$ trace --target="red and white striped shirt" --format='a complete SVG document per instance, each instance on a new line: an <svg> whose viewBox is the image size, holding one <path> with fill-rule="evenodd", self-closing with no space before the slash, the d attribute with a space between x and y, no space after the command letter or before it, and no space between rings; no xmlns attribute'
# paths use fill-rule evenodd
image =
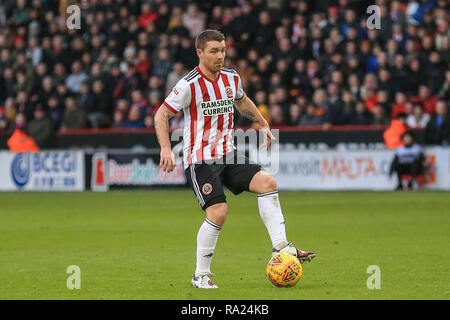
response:
<svg viewBox="0 0 450 320"><path fill-rule="evenodd" d="M241 100L244 96L241 80L237 72L231 69L223 68L219 73L216 79L212 80L205 76L198 66L178 82L164 102L165 107L176 113L183 109L185 121L183 138L184 144L183 155L185 169L192 164L204 160L217 159L235 149L232 135L234 123L233 119L234 113L234 100Z"/></svg>

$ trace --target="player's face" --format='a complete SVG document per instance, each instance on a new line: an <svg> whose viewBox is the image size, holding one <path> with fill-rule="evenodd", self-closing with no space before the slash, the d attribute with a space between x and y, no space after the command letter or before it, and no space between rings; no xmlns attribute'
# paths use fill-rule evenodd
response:
<svg viewBox="0 0 450 320"><path fill-rule="evenodd" d="M408 146L412 144L413 142L413 140L411 136L407 134L407 135L404 136L403 139L404 144Z"/></svg>
<svg viewBox="0 0 450 320"><path fill-rule="evenodd" d="M207 41L204 50L197 49L197 53L199 57L201 63L213 73L217 72L221 70L223 66L226 53L226 48L225 41Z"/></svg>

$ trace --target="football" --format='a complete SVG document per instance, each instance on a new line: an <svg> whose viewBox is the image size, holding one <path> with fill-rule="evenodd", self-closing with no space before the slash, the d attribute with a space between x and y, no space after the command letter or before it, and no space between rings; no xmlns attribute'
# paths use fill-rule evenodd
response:
<svg viewBox="0 0 450 320"><path fill-rule="evenodd" d="M299 260L294 256L290 254L286 253L281 253L271 258L267 265L266 273L270 281L275 285L281 287L288 287L293 286L301 279L303 272L302 266Z"/></svg>

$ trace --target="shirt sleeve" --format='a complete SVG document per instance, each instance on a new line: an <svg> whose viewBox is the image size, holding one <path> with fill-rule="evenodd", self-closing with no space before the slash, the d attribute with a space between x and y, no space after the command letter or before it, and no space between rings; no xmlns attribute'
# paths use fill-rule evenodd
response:
<svg viewBox="0 0 450 320"><path fill-rule="evenodd" d="M170 110L175 113L176 113L185 108L189 106L191 97L191 94L189 86L185 80L181 79L175 86L165 100L163 104Z"/></svg>
<svg viewBox="0 0 450 320"><path fill-rule="evenodd" d="M235 98L235 100L241 100L244 96L244 89L243 91L241 78L238 74L238 81L237 90Z"/></svg>

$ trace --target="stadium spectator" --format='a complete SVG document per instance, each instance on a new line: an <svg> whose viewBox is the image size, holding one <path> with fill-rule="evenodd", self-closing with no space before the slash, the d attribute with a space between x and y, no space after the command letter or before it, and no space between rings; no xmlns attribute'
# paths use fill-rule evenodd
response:
<svg viewBox="0 0 450 320"><path fill-rule="evenodd" d="M420 85L419 87L418 96L413 97L409 100L412 102L417 102L422 104L426 113L431 115L433 114L435 110L435 106L438 99L438 97L431 94L430 88L428 86L424 85Z"/></svg>
<svg viewBox="0 0 450 320"><path fill-rule="evenodd" d="M80 91L81 83L86 80L87 80L88 76L82 71L82 67L81 62L77 60L73 62L71 68L72 72L68 76L65 83L66 83L67 88L73 93L77 93Z"/></svg>
<svg viewBox="0 0 450 320"><path fill-rule="evenodd" d="M423 84L425 77L426 76L419 59L418 58L414 58L410 63L405 85L406 91L409 95L413 94L418 91L419 85Z"/></svg>
<svg viewBox="0 0 450 320"><path fill-rule="evenodd" d="M166 82L166 94L172 90L175 86L178 81L184 76L185 76L187 72L184 68L183 64L180 62L178 62L173 65L173 67L172 71L168 74Z"/></svg>
<svg viewBox="0 0 450 320"><path fill-rule="evenodd" d="M154 117L153 113L148 113L144 118L144 127L147 128L154 128ZM181 121L177 124L179 128L183 128L184 126L184 115L182 115L183 119L182 118L182 123ZM173 127L173 131L174 130L177 128ZM181 117L181 114L180 116L177 117ZM179 126L183 125L182 126L182 127Z"/></svg>
<svg viewBox="0 0 450 320"><path fill-rule="evenodd" d="M408 189L412 189L413 184L418 176L424 173L425 161L425 157L423 148L419 145L415 143L414 139L413 134L409 132L405 132L402 136L403 145L396 149L394 158L391 164L389 174L390 178L396 172L398 182L396 190L402 190L403 186L402 179L404 175L409 175L411 176L408 182Z"/></svg>
<svg viewBox="0 0 450 320"><path fill-rule="evenodd" d="M450 71L449 69L446 73L446 76L445 81L442 85L439 91L439 94L440 98L445 100L446 101L450 101Z"/></svg>
<svg viewBox="0 0 450 320"><path fill-rule="evenodd" d="M425 128L427 125L430 119L430 115L426 114L424 111L423 106L419 103L414 103L412 107L413 107L413 109L412 113L407 116L407 124L410 128L417 129Z"/></svg>
<svg viewBox="0 0 450 320"><path fill-rule="evenodd" d="M306 113L301 116L299 123L300 126L318 126L323 124L323 121L321 116L317 114L317 112L316 108L313 104L309 104L306 108Z"/></svg>
<svg viewBox="0 0 450 320"><path fill-rule="evenodd" d="M110 126L115 107L120 99L131 101L133 90L140 90L145 98L155 108L175 81L197 65L193 40L200 30L209 27L221 29L227 36L228 49L225 66L236 69L242 76L244 89L255 102L257 92L265 92L268 100L264 102L268 117L275 105L281 105L286 123L290 123L289 114L291 104L296 103L305 114L307 105L315 104L322 120L336 125L358 123L378 123L373 107L380 102L386 115L395 114L409 110L392 110L392 105L398 92L405 95L406 101L422 103L426 114L433 116L437 99L450 100L449 42L450 36L448 3L444 0L419 2L389 1L378 1L381 11L381 30L366 30L365 24L366 17L359 14L366 9L362 1L331 1L227 1L211 5L194 1L122 1L118 3L110 1L92 2L82 9L82 30L68 31L64 23L65 8L70 1L54 1L55 6L50 6L46 1L8 1L0 25L0 105L10 98L19 112L24 112L28 120L33 119L33 107L40 103L48 110L48 98L56 93L61 106L69 93L75 95L88 115L92 128ZM370 113L358 107L364 116L355 121L355 104L362 99ZM59 116L49 113L57 128ZM236 125L250 125L236 116ZM277 91L277 99L269 99L270 94ZM9 127L15 119L6 116ZM297 102L299 95L304 101L303 106ZM387 99L383 99L383 92L387 92Z"/></svg>
<svg viewBox="0 0 450 320"><path fill-rule="evenodd" d="M7 142L8 147L11 152L35 152L40 150L34 139L27 134L27 127L26 118L23 113L18 113L15 118L15 121L13 127L13 132Z"/></svg>
<svg viewBox="0 0 450 320"><path fill-rule="evenodd" d="M151 23L154 23L158 18L158 14L152 10L151 5L148 3L143 3L141 9L141 13L139 17L139 24L142 29L146 29L147 25Z"/></svg>
<svg viewBox="0 0 450 320"><path fill-rule="evenodd" d="M396 93L395 98L395 102L393 105L391 112L391 119L396 119L400 113L406 113L407 111L407 97L404 93L400 91Z"/></svg>
<svg viewBox="0 0 450 320"><path fill-rule="evenodd" d="M5 119L10 127L11 126L15 123L15 122L17 111L14 100L12 97L8 97L10 98L7 98L4 104L4 111Z"/></svg>
<svg viewBox="0 0 450 320"><path fill-rule="evenodd" d="M197 5L192 3L187 6L186 12L182 16L182 20L183 24L189 31L191 38L195 38L202 30L203 32L206 22L206 15L202 12L199 11Z"/></svg>
<svg viewBox="0 0 450 320"><path fill-rule="evenodd" d="M42 105L39 104L34 107L33 115L33 119L29 123L28 127L28 131L30 135L36 142L38 146L42 149L44 149L52 147L54 136L54 126L51 120L47 115Z"/></svg>
<svg viewBox="0 0 450 320"><path fill-rule="evenodd" d="M406 132L408 128L406 124L406 113L399 113L397 119L393 119L390 124L389 128L383 133L383 138L385 142L386 147L390 149L397 148L403 146L402 135Z"/></svg>
<svg viewBox="0 0 450 320"><path fill-rule="evenodd" d="M70 96L65 99L65 108L64 115L61 126L61 129L81 129L86 127L87 123L87 116L84 110L79 106L79 101Z"/></svg>
<svg viewBox="0 0 450 320"><path fill-rule="evenodd" d="M0 131L6 131L8 128L8 123L6 119L3 108L0 108Z"/></svg>
<svg viewBox="0 0 450 320"><path fill-rule="evenodd" d="M293 126L295 126L299 124L301 116L301 110L298 104L292 103L289 108L289 112L288 125Z"/></svg>
<svg viewBox="0 0 450 320"><path fill-rule="evenodd" d="M145 124L141 117L141 113L140 108L138 105L134 105L130 107L130 110L128 116L128 121L125 122L124 125L125 128L134 129L138 129L145 128Z"/></svg>
<svg viewBox="0 0 450 320"><path fill-rule="evenodd" d="M450 142L450 115L448 111L448 102L443 100L439 100L436 104L436 111L434 115L430 119L427 124L425 131L426 144L441 145L448 145Z"/></svg>
<svg viewBox="0 0 450 320"><path fill-rule="evenodd" d="M104 90L104 83L100 80L94 80L92 87L92 99L89 100L89 104L85 104L85 110L88 112L89 116L88 116L90 123L93 128L99 128L102 122L106 122L110 121L109 115L110 105L107 93Z"/></svg>
<svg viewBox="0 0 450 320"><path fill-rule="evenodd" d="M114 111L113 115L113 119L112 128L124 128L125 126L125 112L123 111L118 108Z"/></svg>
<svg viewBox="0 0 450 320"><path fill-rule="evenodd" d="M372 113L372 120L371 124L376 125L389 125L390 121L388 117L385 114L385 112L383 106L379 103L374 105Z"/></svg>
<svg viewBox="0 0 450 320"><path fill-rule="evenodd" d="M283 110L281 106L278 104L274 104L276 105L273 105L270 111L271 122L271 126L282 126L288 124L285 122Z"/></svg>
<svg viewBox="0 0 450 320"><path fill-rule="evenodd" d="M355 125L370 125L372 121L372 117L370 112L368 111L365 103L361 101L357 101L355 105L355 109L350 117L350 124Z"/></svg>
<svg viewBox="0 0 450 320"><path fill-rule="evenodd" d="M63 119L64 112L64 108L63 104L60 103L58 97L55 95L50 95L47 100L46 105L48 112L49 116L53 123L56 130L60 128L61 123Z"/></svg>
<svg viewBox="0 0 450 320"><path fill-rule="evenodd" d="M171 71L173 66L172 62L170 60L170 54L168 50L164 48L162 48L158 50L158 56L154 63L153 70L153 75L154 75L162 79L166 79L166 78Z"/></svg>

